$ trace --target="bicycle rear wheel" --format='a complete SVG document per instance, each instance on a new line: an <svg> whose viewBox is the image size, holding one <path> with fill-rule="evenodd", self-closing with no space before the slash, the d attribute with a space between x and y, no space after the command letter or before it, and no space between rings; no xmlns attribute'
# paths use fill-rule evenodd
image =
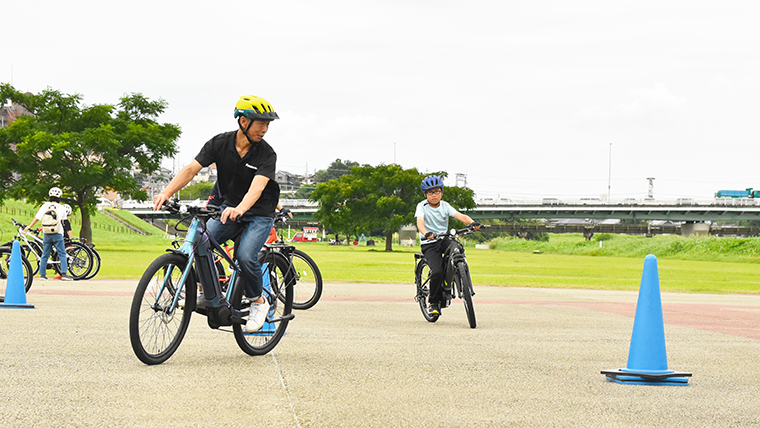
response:
<svg viewBox="0 0 760 428"><path fill-rule="evenodd" d="M460 294L463 299L469 325L472 328L476 328L476 321L472 299L473 291L468 265L463 262L457 263L458 279L460 281Z"/></svg>
<svg viewBox="0 0 760 428"><path fill-rule="evenodd" d="M12 251L12 247L0 247L0 278L4 283L3 291L7 290L7 281L10 265L10 260ZM25 291L28 292L32 284L34 275L32 266L22 252L21 257L21 261L23 273Z"/></svg>
<svg viewBox="0 0 760 428"><path fill-rule="evenodd" d="M270 309L263 327L254 333L245 333L243 324L233 324L234 335L241 350L250 355L263 355L273 350L285 333L289 321L292 317L294 280L290 263L286 257L275 251L269 251L262 262L264 283L263 294L270 304ZM241 310L247 310L250 306L250 300L244 296L243 285L238 277L233 287L231 302L234 309Z"/></svg>
<svg viewBox="0 0 760 428"><path fill-rule="evenodd" d="M415 271L415 281L417 290L417 294L416 298L419 304L422 313L425 319L429 322L436 322L440 316L433 316L429 314L428 309L429 303L430 271L429 266L425 260L421 260L417 265Z"/></svg>
<svg viewBox="0 0 760 428"><path fill-rule="evenodd" d="M145 364L152 365L163 363L177 350L188 328L192 312L190 304L186 311L176 303L188 296L196 297L196 281L191 270L184 286L180 283L188 260L180 254L164 254L152 262L144 273L138 284L131 306L129 327L131 345L137 357Z"/></svg>
<svg viewBox="0 0 760 428"><path fill-rule="evenodd" d="M67 261L67 269L69 274L76 280L84 279L91 272L93 265L93 256L87 246L79 242L70 242L66 245Z"/></svg>
<svg viewBox="0 0 760 428"><path fill-rule="evenodd" d="M312 258L302 251L296 249L293 254L292 261L295 274L295 279L293 305L293 309L304 310L309 309L317 303L321 296L323 287L323 283L321 273L318 267Z"/></svg>

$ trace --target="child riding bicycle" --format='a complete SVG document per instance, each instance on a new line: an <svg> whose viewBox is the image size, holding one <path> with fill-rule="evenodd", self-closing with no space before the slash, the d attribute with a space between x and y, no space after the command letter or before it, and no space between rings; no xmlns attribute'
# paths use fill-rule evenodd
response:
<svg viewBox="0 0 760 428"><path fill-rule="evenodd" d="M443 257L452 241L448 240L439 240L435 238L435 234L445 233L448 229L449 216L477 229L481 226L467 215L459 212L447 202L442 200L444 186L441 177L432 175L425 178L421 184L421 189L424 193L426 200L419 202L416 208L415 215L421 241L421 250L427 260L430 270L430 288L428 300L429 304L428 313L432 316L439 316L441 312L441 304L443 296Z"/></svg>

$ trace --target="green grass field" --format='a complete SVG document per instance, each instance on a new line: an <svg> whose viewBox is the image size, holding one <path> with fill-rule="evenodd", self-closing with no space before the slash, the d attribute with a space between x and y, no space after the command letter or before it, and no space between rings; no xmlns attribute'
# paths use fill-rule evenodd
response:
<svg viewBox="0 0 760 428"><path fill-rule="evenodd" d="M662 291L725 294L760 294L760 238L686 238L678 236L656 236L652 238L618 235L602 236L602 246L597 239L587 242L579 235L551 235L548 243L508 238L491 241L489 250L476 249L470 244L466 247L474 285L518 287L585 288L613 290L638 290L645 256L652 253L658 257L660 284ZM394 252L385 252L383 240L377 240L378 246L331 246L324 243L302 243L297 246L315 259L326 282L413 283L414 255L420 247L394 247ZM93 227L93 240L102 257L102 267L97 279L138 279L152 260L165 252L172 240L160 234L141 235L123 232L120 223L98 212L92 218L100 227ZM36 207L17 201L6 201L0 210L0 225L2 242L10 240L15 233L9 218L28 223L36 212ZM119 216L132 224L141 225L140 220L123 211ZM74 217L74 229L78 231L78 221ZM144 223L147 231L152 227Z"/></svg>

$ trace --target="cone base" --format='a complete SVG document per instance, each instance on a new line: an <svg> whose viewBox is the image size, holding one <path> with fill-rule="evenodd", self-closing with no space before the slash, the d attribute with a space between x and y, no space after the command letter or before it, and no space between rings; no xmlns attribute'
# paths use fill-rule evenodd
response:
<svg viewBox="0 0 760 428"><path fill-rule="evenodd" d="M605 375L607 380L613 382L623 384L648 385L664 385L687 386L692 373L671 371L667 373L636 372L625 369L615 369L613 370L604 370L600 372Z"/></svg>
<svg viewBox="0 0 760 428"><path fill-rule="evenodd" d="M20 304L4 303L0 303L0 308L18 308L33 309L35 305L27 304Z"/></svg>

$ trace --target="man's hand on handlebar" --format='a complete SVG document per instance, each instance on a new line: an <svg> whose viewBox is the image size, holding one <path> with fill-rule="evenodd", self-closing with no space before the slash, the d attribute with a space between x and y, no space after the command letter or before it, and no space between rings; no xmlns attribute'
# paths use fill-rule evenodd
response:
<svg viewBox="0 0 760 428"><path fill-rule="evenodd" d="M165 202L169 200L169 198L162 194L158 194L153 197L153 201L154 205L153 209L156 211L160 210L163 206Z"/></svg>
<svg viewBox="0 0 760 428"><path fill-rule="evenodd" d="M221 223L226 223L227 219L234 221L236 220L246 212L236 207L227 207L222 213L220 219Z"/></svg>

